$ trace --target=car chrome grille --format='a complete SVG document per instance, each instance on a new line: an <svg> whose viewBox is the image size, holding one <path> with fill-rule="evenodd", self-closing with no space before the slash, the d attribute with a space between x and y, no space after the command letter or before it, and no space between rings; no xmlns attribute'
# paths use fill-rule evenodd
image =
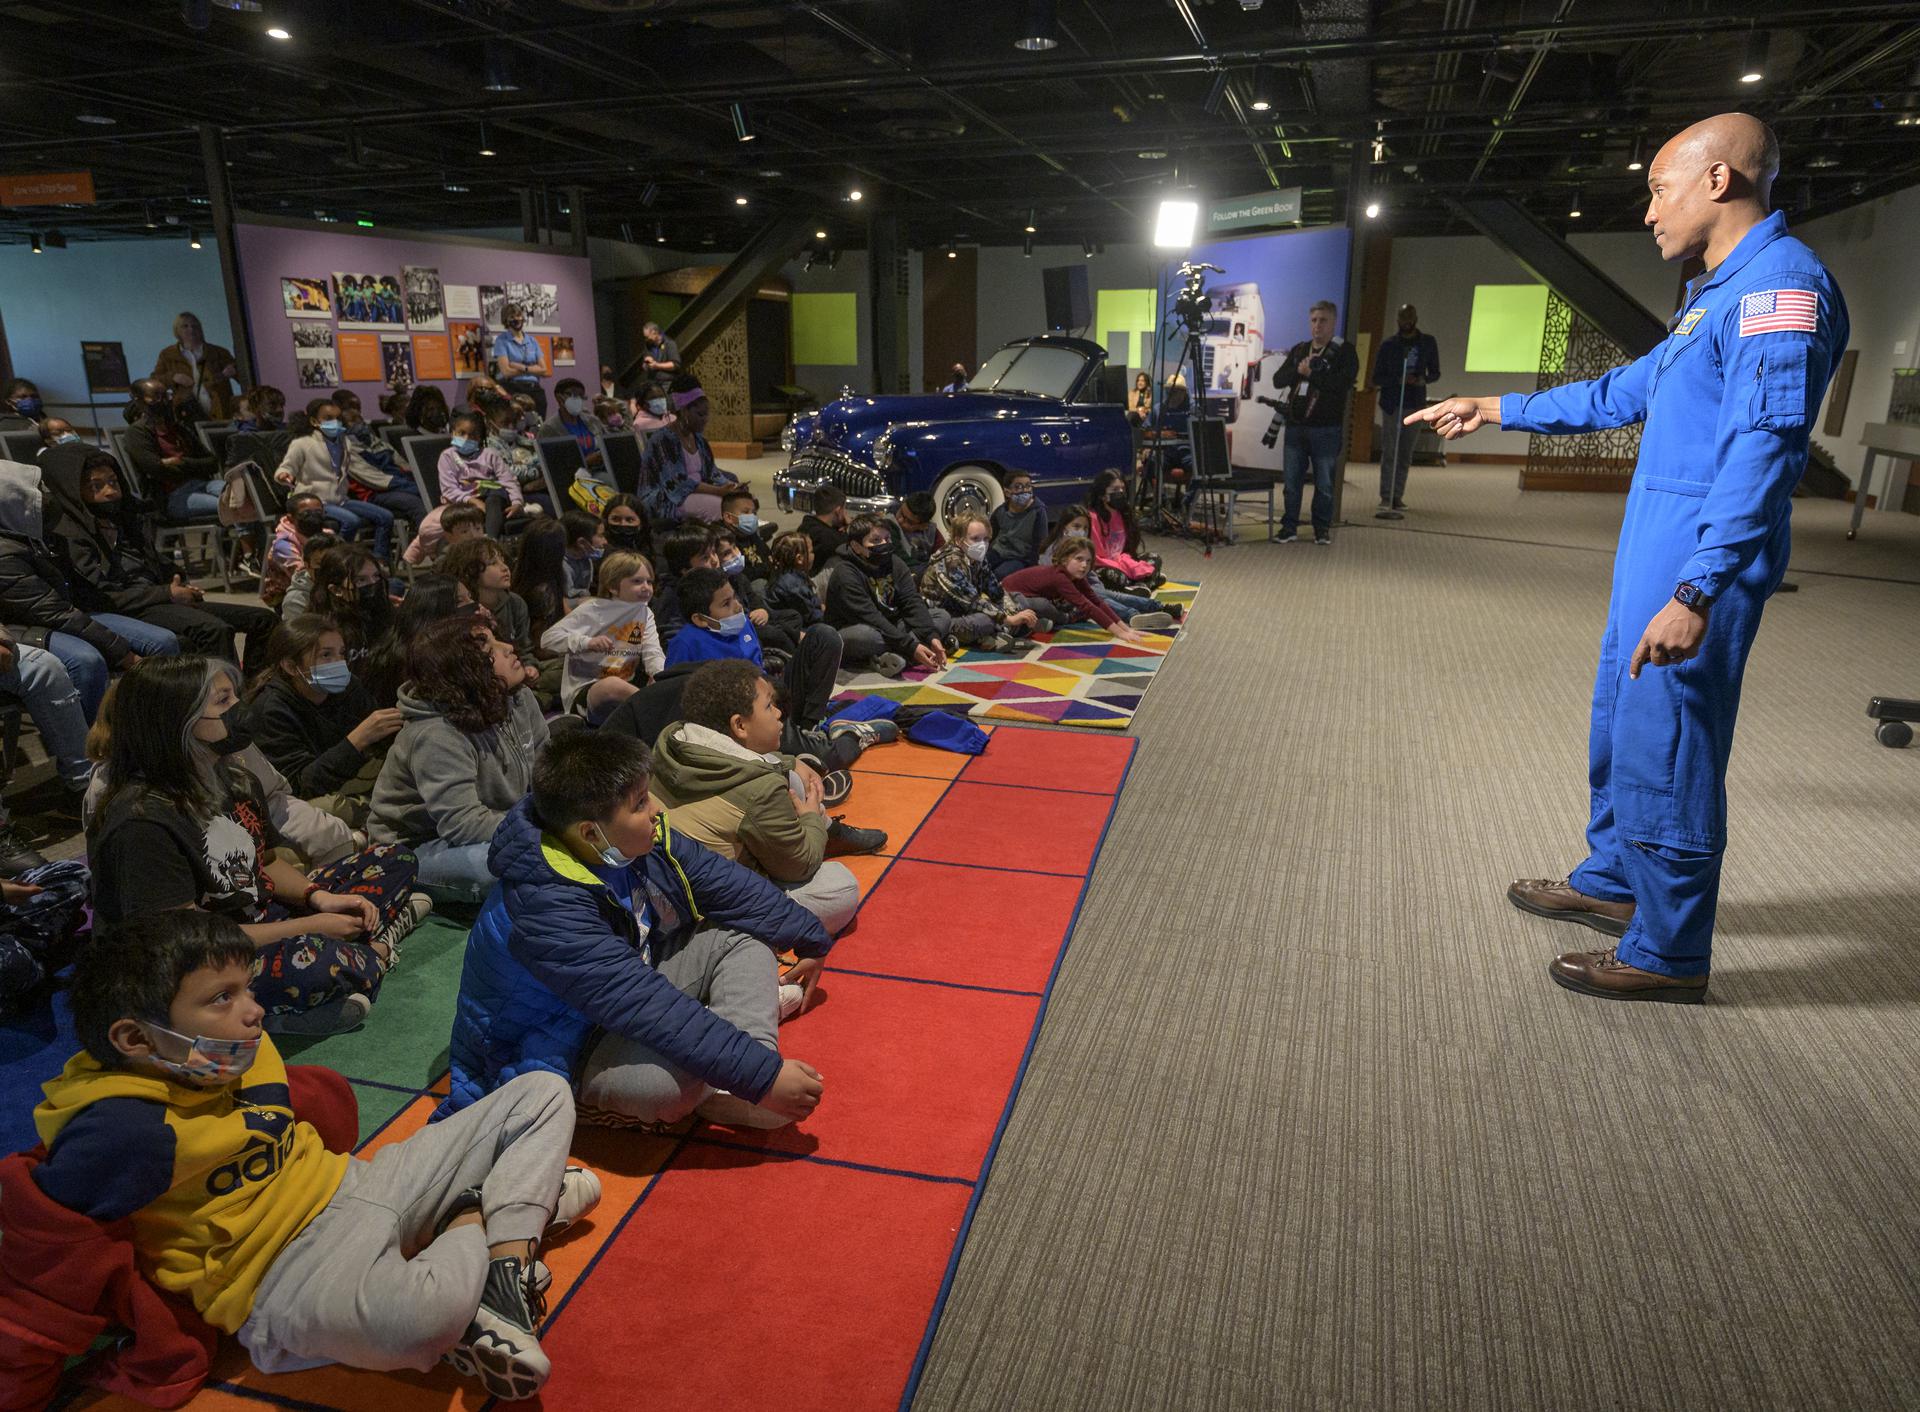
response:
<svg viewBox="0 0 1920 1412"><path fill-rule="evenodd" d="M792 478L834 484L853 499L873 499L887 494L884 479L877 470L859 463L842 453L825 448L806 447L795 453L789 465L787 474Z"/></svg>

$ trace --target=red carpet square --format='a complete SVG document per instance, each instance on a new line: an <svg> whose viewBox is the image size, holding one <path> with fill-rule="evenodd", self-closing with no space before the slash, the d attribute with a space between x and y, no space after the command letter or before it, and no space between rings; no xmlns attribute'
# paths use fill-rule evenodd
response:
<svg viewBox="0 0 1920 1412"><path fill-rule="evenodd" d="M1083 879L1026 873L977 871L903 859L896 862L883 883L864 901L856 927L836 942L828 967L1033 992L1043 991L1081 891ZM966 897L992 898L993 906L939 905L932 899ZM999 738L1018 732L1003 729Z"/></svg>
<svg viewBox="0 0 1920 1412"><path fill-rule="evenodd" d="M996 732L986 753L971 759L959 778L968 783L1034 786L1112 794L1118 791L1130 760L1134 743L1131 739L1009 727Z"/></svg>
<svg viewBox="0 0 1920 1412"><path fill-rule="evenodd" d="M967 864L1003 864L1011 868L1083 876L1089 871L1112 806L1109 796L974 783L964 778L954 783L938 810L926 822L902 855L911 858ZM1058 782L1058 771L1041 777Z"/></svg>
<svg viewBox="0 0 1920 1412"><path fill-rule="evenodd" d="M695 1412L888 1412L897 1407L972 1189L689 1144L641 1205L587 1285L554 1319L542 1339L555 1367L540 1404L550 1409L624 1407Z"/></svg>
<svg viewBox="0 0 1920 1412"><path fill-rule="evenodd" d="M814 1008L781 1027L781 1050L786 1057L806 1061L821 1073L826 1089L819 1108L802 1126L768 1133L721 1130L728 1140L934 1176L975 1178L1006 1103L1039 1007L1039 999L837 973L828 968Z"/></svg>

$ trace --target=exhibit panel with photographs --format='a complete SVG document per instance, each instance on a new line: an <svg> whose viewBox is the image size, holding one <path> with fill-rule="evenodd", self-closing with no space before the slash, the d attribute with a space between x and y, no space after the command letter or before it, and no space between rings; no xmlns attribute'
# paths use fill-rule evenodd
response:
<svg viewBox="0 0 1920 1412"><path fill-rule="evenodd" d="M403 336L382 336L380 343L380 352L382 360L382 381L391 386L409 386L415 381L410 337Z"/></svg>
<svg viewBox="0 0 1920 1412"><path fill-rule="evenodd" d="M560 331L560 312L557 286L550 284L510 282L504 285L505 302L519 305L526 317L525 331L551 333ZM489 328L500 328L501 324L489 321Z"/></svg>
<svg viewBox="0 0 1920 1412"><path fill-rule="evenodd" d="M283 276L280 280L283 311L288 318L330 318L333 310L327 279Z"/></svg>
<svg viewBox="0 0 1920 1412"><path fill-rule="evenodd" d="M437 331L443 328L446 314L443 286L439 272L436 268L420 266L402 266L401 273L407 325L411 329L423 331Z"/></svg>
<svg viewBox="0 0 1920 1412"><path fill-rule="evenodd" d="M575 343L573 336L556 335L551 340L552 367L564 367L576 365Z"/></svg>
<svg viewBox="0 0 1920 1412"><path fill-rule="evenodd" d="M482 325L478 321L450 320L448 326L448 336L452 346L453 376L457 378L470 378L485 372L488 352L487 343Z"/></svg>
<svg viewBox="0 0 1920 1412"><path fill-rule="evenodd" d="M390 275L334 272L334 312L341 329L366 330L397 329L404 327L405 311L398 280Z"/></svg>
<svg viewBox="0 0 1920 1412"><path fill-rule="evenodd" d="M335 331L330 323L311 321L296 321L291 324L293 342L296 350L302 353L317 351L331 352L335 346Z"/></svg>

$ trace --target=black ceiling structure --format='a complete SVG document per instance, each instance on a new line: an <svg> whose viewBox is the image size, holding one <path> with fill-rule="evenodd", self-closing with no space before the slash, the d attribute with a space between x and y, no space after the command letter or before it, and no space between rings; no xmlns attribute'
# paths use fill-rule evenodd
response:
<svg viewBox="0 0 1920 1412"><path fill-rule="evenodd" d="M1786 155L1776 203L1797 217L1823 214L1920 181L1920 29L1914 4L1827 0L1741 5L1692 0L991 0L972 6L920 0L0 0L0 174L91 170L97 205L0 210L0 241L179 235L207 217L200 125L221 128L234 204L242 210L412 230L570 228L575 190L591 234L683 248L737 249L774 212L807 213L836 245L860 245L868 212L895 211L914 245L1020 243L1031 223L1042 243L1143 241L1159 199L1178 188L1222 197L1298 185L1309 224L1345 219L1354 195L1398 235L1466 231L1454 201L1493 189L1564 229L1637 229L1645 176L1629 166L1681 125L1717 111L1742 108L1775 124Z"/></svg>

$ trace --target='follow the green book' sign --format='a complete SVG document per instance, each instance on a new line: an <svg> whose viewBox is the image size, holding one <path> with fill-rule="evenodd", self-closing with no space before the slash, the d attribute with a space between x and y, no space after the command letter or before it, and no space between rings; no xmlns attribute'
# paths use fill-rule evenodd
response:
<svg viewBox="0 0 1920 1412"><path fill-rule="evenodd" d="M1301 216L1301 188L1284 188L1241 197L1219 199L1210 204L1207 230L1211 233L1298 224Z"/></svg>

